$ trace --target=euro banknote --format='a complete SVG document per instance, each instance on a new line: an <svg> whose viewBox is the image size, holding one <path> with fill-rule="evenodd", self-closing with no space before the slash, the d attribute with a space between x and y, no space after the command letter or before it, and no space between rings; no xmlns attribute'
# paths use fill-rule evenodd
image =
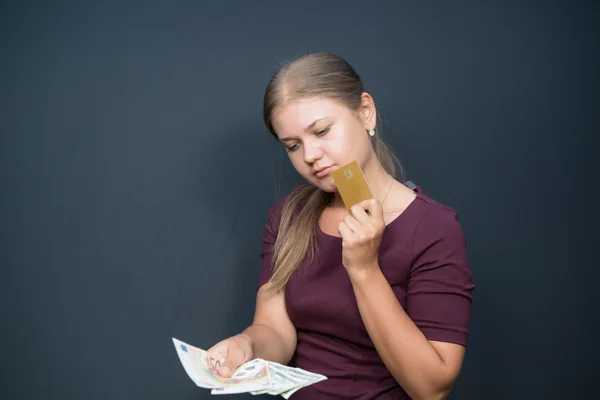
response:
<svg viewBox="0 0 600 400"><path fill-rule="evenodd" d="M177 339L172 338L180 361L189 378L199 387L211 389L211 394L218 395L242 393L279 395L287 400L294 393L303 388L326 379L324 375L314 373L298 368L289 367L278 363L257 358L239 366L230 378L223 378L210 370L206 358L206 351Z"/></svg>

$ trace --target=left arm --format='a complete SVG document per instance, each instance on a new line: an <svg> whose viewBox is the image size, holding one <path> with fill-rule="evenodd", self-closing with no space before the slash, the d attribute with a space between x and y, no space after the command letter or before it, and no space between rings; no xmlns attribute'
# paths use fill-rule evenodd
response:
<svg viewBox="0 0 600 400"><path fill-rule="evenodd" d="M387 368L402 387L414 399L442 399L447 396L460 370L464 354L464 347L457 344L429 341L402 308L385 277L377 265L364 272L350 275L362 319L373 343Z"/></svg>
<svg viewBox="0 0 600 400"><path fill-rule="evenodd" d="M370 200L352 208L352 215L347 217L338 227L343 239L343 261L352 283L358 306L362 319L373 343L387 368L404 390L414 399L443 399L448 395L460 371L466 348L459 344L441 341L429 340L409 315L402 307L378 264L378 250L385 225L380 204L375 200ZM414 273L410 280L433 282L436 268L442 267L445 262L442 258L436 265L425 265ZM439 301L431 305L432 297L413 303L418 320L429 317L422 314L423 310L421 304L426 303L438 308ZM423 285L421 282L413 285Z"/></svg>

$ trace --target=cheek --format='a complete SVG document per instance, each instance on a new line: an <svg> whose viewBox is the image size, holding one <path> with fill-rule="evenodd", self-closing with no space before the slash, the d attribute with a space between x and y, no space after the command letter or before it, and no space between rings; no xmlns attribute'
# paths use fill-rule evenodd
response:
<svg viewBox="0 0 600 400"><path fill-rule="evenodd" d="M295 152L288 153L288 156L290 161L292 165L301 175L305 175L310 168L309 167L304 160L303 153L301 149L300 150L296 150Z"/></svg>
<svg viewBox="0 0 600 400"><path fill-rule="evenodd" d="M354 135L354 133L348 130L345 131L341 129L337 132L336 132L323 141L322 148L325 153L336 162L341 163L345 161L350 162L355 158L357 151L357 141Z"/></svg>
<svg viewBox="0 0 600 400"><path fill-rule="evenodd" d="M336 163L340 163L350 155L348 151L348 146L341 142L329 142L322 147L324 154L334 162Z"/></svg>

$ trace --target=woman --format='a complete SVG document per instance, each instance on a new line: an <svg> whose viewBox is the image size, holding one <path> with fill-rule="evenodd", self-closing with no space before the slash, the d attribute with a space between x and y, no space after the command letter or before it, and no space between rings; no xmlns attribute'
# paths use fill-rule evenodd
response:
<svg viewBox="0 0 600 400"><path fill-rule="evenodd" d="M397 177L394 156L379 137L376 126L377 114L373 99L364 89L361 79L345 60L325 52L301 56L276 72L265 90L264 116L267 127L288 153L290 161L307 183L299 186L270 209L263 240L263 265L259 280L254 323L242 332L215 345L207 353L220 375L230 376L237 366L254 358L260 358L294 366L325 375L328 379L299 390L292 399L439 399L447 396L460 371L467 342L473 284L463 233L453 210L430 199L419 187L410 189ZM360 164L375 198L346 210L330 173L355 159Z"/></svg>

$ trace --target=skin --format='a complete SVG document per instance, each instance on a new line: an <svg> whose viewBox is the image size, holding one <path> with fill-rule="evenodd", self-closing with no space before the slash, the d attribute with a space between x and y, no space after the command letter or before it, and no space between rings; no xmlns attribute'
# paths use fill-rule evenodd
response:
<svg viewBox="0 0 600 400"><path fill-rule="evenodd" d="M352 110L333 100L326 98L307 98L295 100L274 111L272 120L274 128L294 167L304 179L323 190L336 193L334 204L325 210L319 221L324 232L340 235L342 239L342 260L351 281L361 316L370 337L387 368L412 399L441 399L447 396L460 371L464 356L465 347L455 344L427 340L403 309L382 273L378 263L378 251L385 226L400 214L416 197L413 192L387 174L374 154L367 131L375 127L376 109L372 98L364 92L359 110ZM286 312L283 291L268 293L266 284L258 291L254 323L242 333L218 343L208 351L209 364L219 375L228 376L241 364L253 358L261 358L287 364L294 353L297 339L295 329ZM327 166L332 171L356 159L369 182L375 198L355 206L348 213L330 175L319 177L314 174L316 170Z"/></svg>

